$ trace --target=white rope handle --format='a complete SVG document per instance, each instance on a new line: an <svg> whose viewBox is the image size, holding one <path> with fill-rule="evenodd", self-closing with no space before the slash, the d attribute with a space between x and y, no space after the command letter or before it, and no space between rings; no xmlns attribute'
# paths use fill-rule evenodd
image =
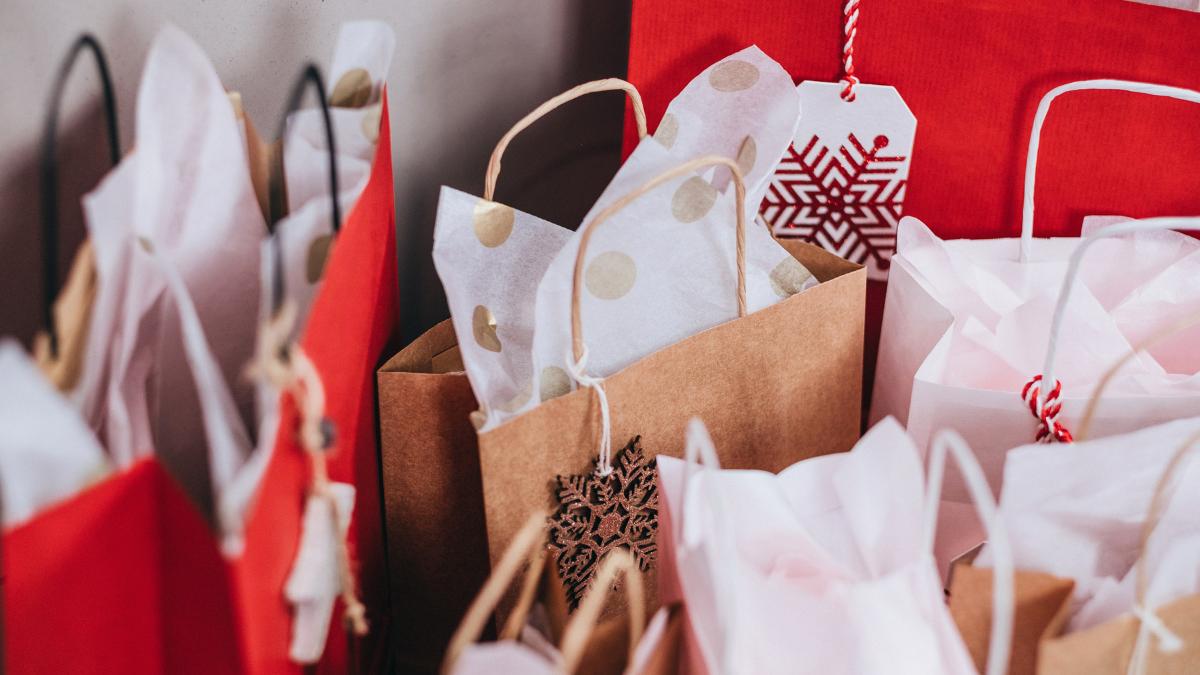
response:
<svg viewBox="0 0 1200 675"><path fill-rule="evenodd" d="M596 395L601 415L601 437L599 448L596 472L600 477L606 477L612 473L611 428L611 414L603 377L588 375L587 370L588 350L585 344L583 350L578 360L574 359L573 349L569 346L566 353L566 361L569 373L580 386L592 388Z"/></svg>
<svg viewBox="0 0 1200 675"><path fill-rule="evenodd" d="M935 541L944 473L948 453L954 457L985 528L993 555L993 607L986 675L1003 675L1007 672L1012 644L1014 615L1014 566L1012 552L1001 517L984 473L966 441L953 430L941 430L933 440L929 462L923 534L923 549L932 552Z"/></svg>
<svg viewBox="0 0 1200 675"><path fill-rule="evenodd" d="M1138 556L1135 565L1135 597L1132 612L1139 622L1138 633L1127 669L1127 675L1146 675L1152 635L1156 640L1159 651L1166 653L1175 653L1184 648L1185 644L1182 638L1167 626L1148 603L1146 598L1149 581L1145 561L1150 541L1175 490L1175 482L1183 466L1200 440L1200 432L1195 432L1185 439L1168 461L1154 489L1139 539Z"/></svg>
<svg viewBox="0 0 1200 675"><path fill-rule="evenodd" d="M683 487L680 493L680 507L677 514L673 514L673 536L677 550L691 548L684 537L684 514L686 510L688 487L694 475L700 470L719 471L721 467L714 444L702 420L694 416L688 423L684 459ZM711 582L717 607L716 618L721 636L728 633L728 623L737 613L738 592L735 587L736 573L729 569L733 565L735 546L728 540L719 543L718 559L709 559L710 565L726 567L725 571L715 573ZM713 491L712 498L704 503L719 519L727 519L727 510L723 508L722 498L718 491ZM732 673L731 664L735 657L733 650L727 647L723 652L723 662L716 665L718 673ZM700 649L708 659L713 659L710 645L704 640ZM723 527L725 536L729 537L733 528Z"/></svg>
<svg viewBox="0 0 1200 675"><path fill-rule="evenodd" d="M721 469L715 446L702 420L696 416L688 422L684 459L684 469L680 501L681 507L678 514L673 520L673 537L678 547L685 544L683 537L683 507L686 503L688 487L693 475L703 467L713 470Z"/></svg>
<svg viewBox="0 0 1200 675"><path fill-rule="evenodd" d="M1054 370L1056 355L1067 304L1069 300L1084 256L1091 246L1100 240L1129 233L1158 230L1200 230L1200 217L1160 217L1120 222L1100 229L1084 238L1071 254L1051 321L1048 344L1042 371L1042 385L1038 394L1038 407L1046 405L1047 392L1053 391L1057 383Z"/></svg>
<svg viewBox="0 0 1200 675"><path fill-rule="evenodd" d="M1020 249L1020 261L1025 262L1030 258L1033 236L1034 186L1041 131L1051 103L1062 94L1075 91L1098 90L1123 91L1177 99L1194 103L1200 103L1200 92L1183 88L1140 82L1111 79L1097 79L1072 82L1056 87L1045 94L1040 102L1035 115L1027 155L1025 176Z"/></svg>

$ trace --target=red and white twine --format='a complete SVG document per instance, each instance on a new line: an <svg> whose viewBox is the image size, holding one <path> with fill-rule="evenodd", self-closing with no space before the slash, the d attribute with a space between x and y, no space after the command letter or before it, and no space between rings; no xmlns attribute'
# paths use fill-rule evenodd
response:
<svg viewBox="0 0 1200 675"><path fill-rule="evenodd" d="M855 76L854 59L854 41L856 36L859 13L859 0L847 0L844 10L843 76L840 82L843 86L841 98L849 103L857 98L853 88L861 81Z"/></svg>
<svg viewBox="0 0 1200 675"><path fill-rule="evenodd" d="M1029 408L1034 417L1040 420L1035 440L1040 443L1062 442L1069 443L1073 441L1072 433L1058 420L1062 407L1061 397L1062 389L1061 381L1055 380L1054 386L1042 399L1041 388L1042 375L1038 374L1026 383L1021 392L1022 400Z"/></svg>

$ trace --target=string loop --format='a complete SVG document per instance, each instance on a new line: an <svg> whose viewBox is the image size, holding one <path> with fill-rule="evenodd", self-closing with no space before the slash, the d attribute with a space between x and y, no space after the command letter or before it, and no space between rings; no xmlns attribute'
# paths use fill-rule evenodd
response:
<svg viewBox="0 0 1200 675"><path fill-rule="evenodd" d="M856 37L860 0L847 0L844 10L844 38L842 54L843 58L843 70L841 98L848 102L853 102L856 98L854 87L861 82L855 74L854 58L854 42Z"/></svg>
<svg viewBox="0 0 1200 675"><path fill-rule="evenodd" d="M599 404L601 416L601 437L599 448L597 467L597 474L601 477L606 477L611 474L613 469L611 461L611 423L609 402L603 385L604 377L588 375L586 367L588 356L587 346L585 344L578 360L574 359L573 347L568 347L566 357L567 369L572 378L581 386L592 388L596 395Z"/></svg>
<svg viewBox="0 0 1200 675"><path fill-rule="evenodd" d="M1153 610L1140 604L1136 604L1133 608L1132 612L1139 622L1138 633L1127 671L1127 675L1145 675L1147 671L1147 663L1149 652L1151 635L1157 639L1159 650L1165 653L1176 653L1182 650L1185 645L1183 639L1169 628Z"/></svg>

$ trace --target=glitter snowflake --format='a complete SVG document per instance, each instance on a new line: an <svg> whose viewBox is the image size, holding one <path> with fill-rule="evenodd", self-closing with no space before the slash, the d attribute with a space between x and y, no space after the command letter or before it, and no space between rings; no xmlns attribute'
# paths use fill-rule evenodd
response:
<svg viewBox="0 0 1200 675"><path fill-rule="evenodd" d="M602 478L595 469L583 475L558 476L556 495L558 506L551 519L551 547L556 553L557 563L570 606L573 610L586 592L599 563L608 552L616 548L627 548L643 571L649 569L655 558L658 502L654 459L647 460L640 445L640 437L635 437L618 453L611 474Z"/></svg>
<svg viewBox="0 0 1200 675"><path fill-rule="evenodd" d="M901 216L906 185L905 156L883 154L889 143L888 136L878 135L869 149L853 134L849 134L846 143L834 149L822 145L819 137L813 136L801 151L792 145L776 170L760 210L760 215L778 236L802 238L823 247L850 261L868 265L870 278L885 278L895 244L897 224Z"/></svg>

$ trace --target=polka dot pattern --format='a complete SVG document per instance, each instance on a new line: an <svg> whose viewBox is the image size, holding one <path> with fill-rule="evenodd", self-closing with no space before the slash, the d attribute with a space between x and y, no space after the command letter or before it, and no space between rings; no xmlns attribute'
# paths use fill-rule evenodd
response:
<svg viewBox="0 0 1200 675"><path fill-rule="evenodd" d="M672 147L677 139L679 128L679 124L678 119L673 115L668 113L663 116L654 134L655 140L668 149Z"/></svg>
<svg viewBox="0 0 1200 675"><path fill-rule="evenodd" d="M693 176L682 183L672 197L672 213L675 219L682 223L690 223L698 221L706 215L715 203L718 196L717 190L700 176Z"/></svg>
<svg viewBox="0 0 1200 675"><path fill-rule="evenodd" d="M628 293L635 283L637 275L636 265L631 257L619 251L607 251L596 256L588 266L585 272L585 286L592 295L602 300L614 300L622 297Z"/></svg>
<svg viewBox="0 0 1200 675"><path fill-rule="evenodd" d="M713 67L709 74L709 81L711 86L718 91L727 92L741 91L750 88L758 81L760 74L757 67L746 61L732 59L721 63Z"/></svg>
<svg viewBox="0 0 1200 675"><path fill-rule="evenodd" d="M498 353L502 351L502 344L497 333L497 321L491 310L485 306L477 305L473 313L473 334L477 343L486 350Z"/></svg>
<svg viewBox="0 0 1200 675"><path fill-rule="evenodd" d="M373 84L369 72L363 68L353 68L344 73L335 85L330 95L329 100L330 105L337 107L358 108L368 104L373 90Z"/></svg>
<svg viewBox="0 0 1200 675"><path fill-rule="evenodd" d="M772 289L780 298L786 298L799 292L804 289L805 285L813 274L798 261L789 255L773 268L769 276Z"/></svg>
<svg viewBox="0 0 1200 675"><path fill-rule="evenodd" d="M484 246L494 248L503 244L510 236L514 225L515 213L512 208L502 204L485 200L478 200L473 212L473 223L475 235Z"/></svg>
<svg viewBox="0 0 1200 675"><path fill-rule="evenodd" d="M757 158L757 145L752 136L746 136L741 145L736 158L736 163L744 176L748 176L753 169Z"/></svg>
<svg viewBox="0 0 1200 675"><path fill-rule="evenodd" d="M564 395L571 391L571 381L569 375L564 369L554 366L546 366L540 373L539 383L540 399L544 401Z"/></svg>

